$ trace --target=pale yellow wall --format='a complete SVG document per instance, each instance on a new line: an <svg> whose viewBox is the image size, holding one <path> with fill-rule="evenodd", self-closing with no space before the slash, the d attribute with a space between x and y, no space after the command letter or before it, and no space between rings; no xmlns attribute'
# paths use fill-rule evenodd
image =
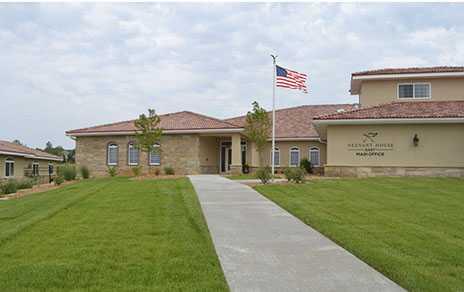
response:
<svg viewBox="0 0 464 292"><path fill-rule="evenodd" d="M200 166L209 166L218 167L219 165L219 141L217 137L210 137L206 136L204 137L200 137L200 149L199 153L200 161Z"/></svg>
<svg viewBox="0 0 464 292"><path fill-rule="evenodd" d="M460 124L425 124L423 125L387 125L369 126L363 125L329 126L327 130L327 150L328 166L388 166L411 167L464 167L464 125ZM375 143L393 144L391 150L381 151L376 152L383 152L385 156L359 156L355 155L358 151L351 151L348 144L359 143L363 143L363 134L376 131ZM419 145L414 147L413 138L416 133L419 138Z"/></svg>
<svg viewBox="0 0 464 292"><path fill-rule="evenodd" d="M326 162L326 144L321 143L316 141L276 141L276 147L278 147L280 151L280 167L289 167L289 154L290 148L295 147L293 146L299 147L300 151L300 160L304 158L309 159L309 149L312 147L318 147L320 150L320 161L323 166ZM264 152L264 162L267 166L271 164L271 143L269 142ZM255 167L259 165L258 161L254 161L257 164L251 165Z"/></svg>
<svg viewBox="0 0 464 292"><path fill-rule="evenodd" d="M39 163L39 176L48 176L48 167L49 163L54 164L54 171L56 171L57 162L37 159L37 160L22 157L14 156L10 156L0 155L0 177L1 179L5 178L5 159L9 158L13 159L15 163L14 170L14 178L19 179L24 178L24 168L30 168L34 160Z"/></svg>
<svg viewBox="0 0 464 292"><path fill-rule="evenodd" d="M375 80L363 81L362 84L359 99L361 106L369 106L392 102L395 101L404 101L425 100L423 99L397 99L397 87L399 83L422 82L427 82L431 83L431 101L454 100L464 100L464 78L441 78L439 79L412 79L384 80Z"/></svg>

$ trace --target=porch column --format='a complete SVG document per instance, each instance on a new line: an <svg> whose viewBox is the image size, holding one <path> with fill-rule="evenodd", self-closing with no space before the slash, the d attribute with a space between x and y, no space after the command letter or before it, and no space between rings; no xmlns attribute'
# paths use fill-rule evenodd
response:
<svg viewBox="0 0 464 292"><path fill-rule="evenodd" d="M232 154L232 162L230 167L232 175L233 174L241 174L242 172L241 157L241 138L240 134L234 134L231 136L232 146L231 144Z"/></svg>

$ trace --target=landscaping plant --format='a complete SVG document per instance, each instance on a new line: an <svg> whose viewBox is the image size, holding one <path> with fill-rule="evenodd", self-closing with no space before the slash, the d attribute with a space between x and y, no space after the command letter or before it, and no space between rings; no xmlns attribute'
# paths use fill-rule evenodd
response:
<svg viewBox="0 0 464 292"><path fill-rule="evenodd" d="M160 174L160 170L161 169L157 168L154 170L154 174L157 176L161 175Z"/></svg>
<svg viewBox="0 0 464 292"><path fill-rule="evenodd" d="M36 181L35 180L30 178L25 178L27 179L18 180L17 183L17 189L19 190L23 189L27 189L32 188Z"/></svg>
<svg viewBox="0 0 464 292"><path fill-rule="evenodd" d="M62 175L57 175L54 180L55 185L59 186L60 185L64 182L64 179Z"/></svg>
<svg viewBox="0 0 464 292"><path fill-rule="evenodd" d="M107 171L109 176L113 177L117 175L117 168L113 166L110 167L109 166Z"/></svg>
<svg viewBox="0 0 464 292"><path fill-rule="evenodd" d="M131 170L134 176L139 176L141 174L142 170L142 166L134 166L136 167L132 167Z"/></svg>
<svg viewBox="0 0 464 292"><path fill-rule="evenodd" d="M75 180L77 175L77 173L75 165L68 164L64 164L66 165L59 166L57 170L57 174L63 176L63 178L67 181Z"/></svg>
<svg viewBox="0 0 464 292"><path fill-rule="evenodd" d="M255 101L251 104L253 105L253 109L247 113L246 119L245 130L245 134L251 142L255 143L259 156L260 164L263 165L264 157L264 150L267 144L268 135L271 127L271 121L265 109L259 106L259 104Z"/></svg>
<svg viewBox="0 0 464 292"><path fill-rule="evenodd" d="M284 169L284 174L288 182L290 182L292 181L296 183L300 183L304 182L305 177L306 173L305 169L299 167L289 168L291 167Z"/></svg>
<svg viewBox="0 0 464 292"><path fill-rule="evenodd" d="M262 167L257 169L256 172L256 177L264 184L266 184L271 180L272 176L271 172L272 172L271 168L268 166L264 167Z"/></svg>
<svg viewBox="0 0 464 292"><path fill-rule="evenodd" d="M83 179L88 179L90 176L90 171L88 167L84 165L85 166L81 166L80 171L81 175Z"/></svg>
<svg viewBox="0 0 464 292"><path fill-rule="evenodd" d="M306 172L306 173L310 174L313 173L312 168L312 164L307 158L303 158L300 162L300 167L304 169Z"/></svg>
<svg viewBox="0 0 464 292"><path fill-rule="evenodd" d="M170 166L166 166L165 168L164 166L164 171L166 175L174 175L175 173L174 169L172 169L174 168Z"/></svg>
<svg viewBox="0 0 464 292"><path fill-rule="evenodd" d="M16 193L17 189L17 181L13 179L9 179L11 180L8 180L0 186L0 193L5 194L9 194Z"/></svg>

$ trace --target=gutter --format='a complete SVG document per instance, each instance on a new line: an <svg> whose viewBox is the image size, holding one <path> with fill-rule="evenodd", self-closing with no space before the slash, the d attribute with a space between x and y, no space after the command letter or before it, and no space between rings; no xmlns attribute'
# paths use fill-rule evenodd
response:
<svg viewBox="0 0 464 292"><path fill-rule="evenodd" d="M57 161L62 161L62 159L58 158L47 157L41 156L37 156L33 154L24 153L18 152L4 151L0 151L0 154L5 155L17 156L32 159L48 160Z"/></svg>
<svg viewBox="0 0 464 292"><path fill-rule="evenodd" d="M385 118L381 119L343 119L321 120L313 120L314 125L353 125L376 124L443 124L450 123L455 124L460 123L464 123L464 118L392 118L388 119Z"/></svg>
<svg viewBox="0 0 464 292"><path fill-rule="evenodd" d="M228 133L238 133L243 132L244 128L219 128L217 129L197 129L175 130L163 130L162 133L165 134L192 134L213 133L217 134ZM66 132L66 136L72 137L89 136L108 136L113 135L111 136L120 135L135 135L136 131L109 131L103 132L96 132L74 133Z"/></svg>

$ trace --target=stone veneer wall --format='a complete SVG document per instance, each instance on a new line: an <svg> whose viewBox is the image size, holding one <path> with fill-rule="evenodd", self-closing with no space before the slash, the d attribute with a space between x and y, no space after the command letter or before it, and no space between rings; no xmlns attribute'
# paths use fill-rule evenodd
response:
<svg viewBox="0 0 464 292"><path fill-rule="evenodd" d="M342 166L326 166L324 171L326 176L339 177L364 177L387 176L421 176L444 177L464 177L464 168L454 167L456 168L450 167L364 167Z"/></svg>
<svg viewBox="0 0 464 292"><path fill-rule="evenodd" d="M148 162L148 155L141 151L139 157L139 164L142 168L143 173L151 172L155 169L160 169L162 174L164 166L170 166L174 168L176 174L196 174L200 173L199 149L200 145L199 140L199 135L163 135L160 142L161 146L161 166L150 166ZM79 165L86 165L90 170L92 175L102 176L107 174L108 165L107 164L107 145L110 143L116 143L119 147L117 168L120 174L130 174L130 167L127 162L128 151L127 148L130 141L135 142L135 136L90 136L86 137L78 137L76 140L76 163Z"/></svg>

